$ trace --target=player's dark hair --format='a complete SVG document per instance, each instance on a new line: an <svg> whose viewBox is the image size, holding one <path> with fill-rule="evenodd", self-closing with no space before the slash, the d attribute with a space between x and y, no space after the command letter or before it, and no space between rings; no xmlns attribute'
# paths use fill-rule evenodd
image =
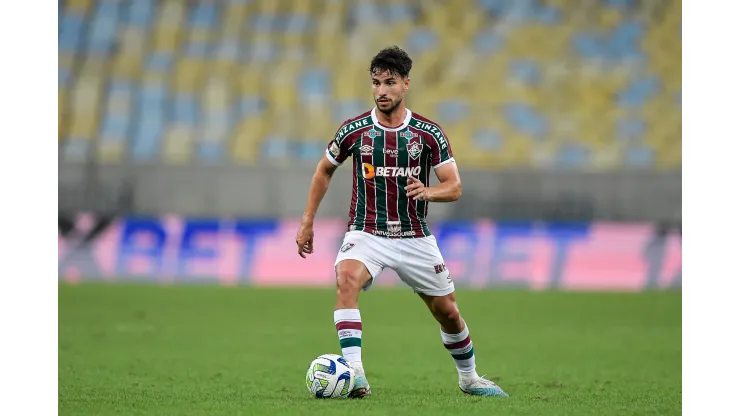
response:
<svg viewBox="0 0 740 416"><path fill-rule="evenodd" d="M408 54L402 49L397 46L391 46L383 49L372 59L369 70L371 74L380 73L387 71L393 76L398 75L404 78L408 76L412 67L412 61Z"/></svg>

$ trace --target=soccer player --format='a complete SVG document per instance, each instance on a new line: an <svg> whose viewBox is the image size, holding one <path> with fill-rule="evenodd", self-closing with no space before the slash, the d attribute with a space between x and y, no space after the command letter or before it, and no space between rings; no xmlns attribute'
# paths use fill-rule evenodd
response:
<svg viewBox="0 0 740 416"><path fill-rule="evenodd" d="M453 283L436 242L425 221L429 202L453 202L460 197L462 189L461 181L449 142L439 125L405 108L405 95L410 86L409 74L413 62L404 50L394 46L380 51L372 60L369 69L375 108L344 122L330 142L312 178L305 210L296 238L299 256L304 257L313 252L314 218L335 171L348 157L353 156L353 190L347 231L335 262L337 292L334 319L342 354L357 373L351 397L364 397L372 393L361 360L362 321L358 305L359 292L370 288L374 280L385 267L395 270L399 277L419 295L440 325L442 342L451 355L458 371L458 386L466 394L486 396L508 396L499 386L477 374L474 350L469 331L456 303ZM440 184L429 186L430 169L435 172Z"/></svg>

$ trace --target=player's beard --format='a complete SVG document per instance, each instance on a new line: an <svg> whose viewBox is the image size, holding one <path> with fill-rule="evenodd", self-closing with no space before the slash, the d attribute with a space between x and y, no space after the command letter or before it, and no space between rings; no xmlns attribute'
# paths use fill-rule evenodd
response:
<svg viewBox="0 0 740 416"><path fill-rule="evenodd" d="M376 98L375 102L376 100L376 107L377 107L379 111L383 112L385 114L389 115L398 108L402 100L401 96L396 102L392 98L384 97L390 101L390 105L389 107L385 107L385 109L381 108L381 102L380 104Z"/></svg>

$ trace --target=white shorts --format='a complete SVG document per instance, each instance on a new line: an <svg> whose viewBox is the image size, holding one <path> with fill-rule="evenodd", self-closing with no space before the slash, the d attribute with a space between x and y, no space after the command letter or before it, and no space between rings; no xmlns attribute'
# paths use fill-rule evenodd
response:
<svg viewBox="0 0 740 416"><path fill-rule="evenodd" d="M454 285L438 247L434 236L430 236L419 238L394 239L376 236L362 231L350 231L346 233L335 262L335 267L340 261L349 259L361 261L369 271L371 278L362 288L368 290L377 276L386 268L392 269L397 273L401 280L416 292L431 296L443 296L454 292Z"/></svg>

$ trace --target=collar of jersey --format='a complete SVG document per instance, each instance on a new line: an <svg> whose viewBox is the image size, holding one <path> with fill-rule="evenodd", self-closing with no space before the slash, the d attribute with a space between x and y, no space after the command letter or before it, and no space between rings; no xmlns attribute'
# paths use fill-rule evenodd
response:
<svg viewBox="0 0 740 416"><path fill-rule="evenodd" d="M382 130L390 132L396 132L402 130L407 127L410 121L412 116L412 112L407 107L406 112L406 116L403 122L399 127L395 128L388 128L381 125L376 115L376 111L377 107L373 107L371 111L371 115L373 123L376 127Z"/></svg>

